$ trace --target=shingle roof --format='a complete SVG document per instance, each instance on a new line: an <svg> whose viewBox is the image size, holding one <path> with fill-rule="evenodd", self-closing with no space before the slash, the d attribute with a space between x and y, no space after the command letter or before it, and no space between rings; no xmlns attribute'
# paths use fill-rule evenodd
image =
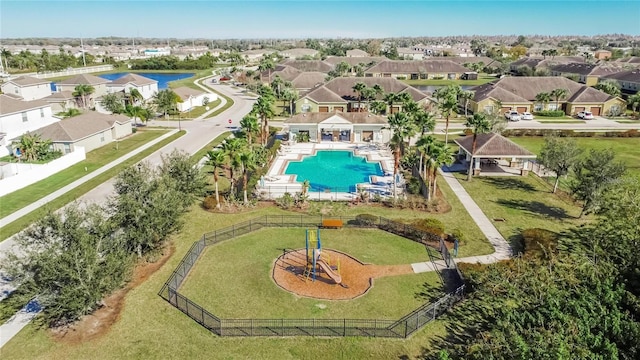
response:
<svg viewBox="0 0 640 360"><path fill-rule="evenodd" d="M116 122L123 124L132 120L123 115L108 115L90 111L83 114L62 120L34 131L44 139L48 139L54 142L74 142L80 140L97 133L111 129Z"/></svg>
<svg viewBox="0 0 640 360"><path fill-rule="evenodd" d="M447 60L432 60L418 61L388 60L379 63L366 70L365 73L447 73L463 73L469 71L468 69L454 62Z"/></svg>
<svg viewBox="0 0 640 360"><path fill-rule="evenodd" d="M325 82L326 74L319 72L303 72L290 81L295 89L308 89L312 88L317 85Z"/></svg>
<svg viewBox="0 0 640 360"><path fill-rule="evenodd" d="M57 82L58 85L96 85L105 84L110 82L109 80L88 74L81 74L71 78Z"/></svg>
<svg viewBox="0 0 640 360"><path fill-rule="evenodd" d="M198 96L202 94L205 94L205 92L187 87L180 87L172 90L183 100L186 100L193 96L194 97Z"/></svg>
<svg viewBox="0 0 640 360"><path fill-rule="evenodd" d="M55 92L48 96L42 99L42 100L46 101L53 102L61 100L67 100L72 99L74 98L73 93L72 91L61 91L59 92Z"/></svg>
<svg viewBox="0 0 640 360"><path fill-rule="evenodd" d="M271 71L271 80L273 80L275 76L279 76L282 79L286 81L290 81L302 73L302 71L293 67L285 65L278 65L275 70ZM263 71L261 74L263 81L268 81L269 75L269 71Z"/></svg>
<svg viewBox="0 0 640 360"><path fill-rule="evenodd" d="M311 90L303 97L307 97L319 103L343 103L346 101L341 96L330 90L324 86L321 86L317 88Z"/></svg>
<svg viewBox="0 0 640 360"><path fill-rule="evenodd" d="M615 80L631 82L640 83L640 69L635 69L631 70L623 71L617 73L611 74L604 76L601 77L604 79L613 79Z"/></svg>
<svg viewBox="0 0 640 360"><path fill-rule="evenodd" d="M357 65L361 63L368 64L372 62L377 63L384 61L389 60L388 58L384 57L357 57L335 56L329 56L324 61L330 64L335 67L339 63L344 61L345 62L352 66Z"/></svg>
<svg viewBox="0 0 640 360"><path fill-rule="evenodd" d="M367 52L359 49L351 49L353 50L348 50L346 51L346 55L352 57L368 57L369 55Z"/></svg>
<svg viewBox="0 0 640 360"><path fill-rule="evenodd" d="M8 83L12 83L21 87L26 86L43 84L47 84L51 82L50 81L45 79L39 79L34 77L28 76L21 76L8 81L6 82Z"/></svg>
<svg viewBox="0 0 640 360"><path fill-rule="evenodd" d="M495 65L497 63L501 63L501 62L493 59L486 56L468 57L462 57L454 56L452 57L447 57L446 60L455 62L456 63L461 65L471 63L478 63L482 62L485 66L491 64Z"/></svg>
<svg viewBox="0 0 640 360"><path fill-rule="evenodd" d="M573 103L601 103L606 101L612 98L612 96L608 94L590 87L584 86L569 97L566 101Z"/></svg>
<svg viewBox="0 0 640 360"><path fill-rule="evenodd" d="M282 64L302 71L309 72L322 72L327 73L332 70L336 66L321 60L285 60Z"/></svg>
<svg viewBox="0 0 640 360"><path fill-rule="evenodd" d="M36 100L28 101L20 100L8 95L4 94L0 94L0 115L7 115L17 113L28 110L36 109L50 106L48 103L42 100Z"/></svg>
<svg viewBox="0 0 640 360"><path fill-rule="evenodd" d="M125 75L112 81L107 86L114 85L125 85L130 83L139 86L154 84L159 83L155 80L132 73L129 73Z"/></svg>
<svg viewBox="0 0 640 360"><path fill-rule="evenodd" d="M511 92L501 88L492 83L478 86L473 88L474 94L473 100L477 102L481 101L488 98L492 98L504 102L528 102L530 101Z"/></svg>
<svg viewBox="0 0 640 360"><path fill-rule="evenodd" d="M476 141L476 151L473 157L525 157L534 158L537 156L508 139L496 133L489 133L487 134L478 134ZM473 135L470 135L463 138L453 140L468 153L471 153L473 141Z"/></svg>
<svg viewBox="0 0 640 360"><path fill-rule="evenodd" d="M285 121L286 124L316 124L326 120L333 116L337 116L353 124L387 124L388 122L386 118L378 115L364 112L341 112L329 113L313 112L311 113L305 113L297 114Z"/></svg>
<svg viewBox="0 0 640 360"><path fill-rule="evenodd" d="M561 64L550 66L550 70L557 72L573 74L586 75L598 76L611 74L619 72L623 70L620 67L599 65L583 63L570 63L566 64Z"/></svg>
<svg viewBox="0 0 640 360"><path fill-rule="evenodd" d="M353 90L353 86L360 81L369 87L372 87L377 84L381 86L385 93L394 93L407 92L411 94L414 101L419 101L429 96L428 95L393 78L371 77L339 77L332 80L322 86L312 90L304 95L318 102L336 102L353 101L357 100L357 95Z"/></svg>

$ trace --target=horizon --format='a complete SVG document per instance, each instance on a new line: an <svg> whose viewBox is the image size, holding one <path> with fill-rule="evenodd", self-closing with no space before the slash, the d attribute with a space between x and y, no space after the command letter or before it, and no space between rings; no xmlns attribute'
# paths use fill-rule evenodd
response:
<svg viewBox="0 0 640 360"><path fill-rule="evenodd" d="M474 36L568 36L593 37L617 34L629 36L640 36L640 2L614 0L592 1L526 1L522 0L504 1L372 1L275 1L155 1L141 0L129 2L119 0L111 1L26 1L4 0L0 3L0 33L2 39L45 38L106 38L110 37L156 39L306 39L351 38L355 39ZM579 16L571 13L598 14L599 18L591 23L579 23ZM29 16L29 26L24 26L24 16ZM38 13L33 13L33 8L39 8Z"/></svg>

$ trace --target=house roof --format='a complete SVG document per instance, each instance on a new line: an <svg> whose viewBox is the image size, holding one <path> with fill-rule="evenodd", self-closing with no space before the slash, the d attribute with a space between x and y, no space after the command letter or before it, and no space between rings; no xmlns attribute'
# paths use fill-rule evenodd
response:
<svg viewBox="0 0 640 360"><path fill-rule="evenodd" d="M428 95L393 78L373 77L341 77L333 79L322 86L312 90L304 96L311 98L317 102L336 102L353 101L357 100L357 95L353 90L353 86L360 81L369 87L372 87L377 84L381 87L385 93L393 93L408 92L412 97L414 101L419 101L429 96Z"/></svg>
<svg viewBox="0 0 640 360"><path fill-rule="evenodd" d="M534 101L537 94L544 92L548 93L558 88L567 89L568 92L566 100L571 101L572 97L580 90L587 86L559 76L550 76L548 77L506 77L497 81L498 82L478 86L472 89L475 93L474 97L474 101L480 101L490 96L503 101L519 101L516 99L525 99L529 101ZM500 91L488 96L491 88L500 88L512 94L510 94ZM590 92L590 96L596 97L594 93ZM593 89L595 91L600 92L600 91Z"/></svg>
<svg viewBox="0 0 640 360"><path fill-rule="evenodd" d="M489 133L487 134L478 134L476 141L476 149L474 157L519 157L534 158L537 156L508 139L496 133ZM472 149L473 141L473 135L470 135L463 138L453 140L470 155Z"/></svg>
<svg viewBox="0 0 640 360"><path fill-rule="evenodd" d="M286 81L290 81L302 73L303 71L290 66L284 65L277 65L275 70L271 71L271 80L273 80L275 76L279 76L282 79ZM268 81L269 77L269 71L264 71L260 74L263 81Z"/></svg>
<svg viewBox="0 0 640 360"><path fill-rule="evenodd" d="M4 94L0 94L0 115L4 116L29 110L41 108L50 106L46 101L40 100L24 101L8 95Z"/></svg>
<svg viewBox="0 0 640 360"><path fill-rule="evenodd" d="M390 60L385 57L372 57L368 56L362 57L333 56L329 56L324 61L330 64L334 67L341 62L345 62L352 66L357 65L361 63L367 64L372 63L378 63L383 61Z"/></svg>
<svg viewBox="0 0 640 360"><path fill-rule="evenodd" d="M48 139L54 142L76 142L94 134L102 132L111 129L115 123L124 124L131 121L129 118L123 115L110 115L89 111L77 116L71 117L54 123L34 131L34 133L38 134L44 139Z"/></svg>
<svg viewBox="0 0 640 360"><path fill-rule="evenodd" d="M602 79L610 79L629 82L640 83L640 69L635 69L631 70L628 70L602 76Z"/></svg>
<svg viewBox="0 0 640 360"><path fill-rule="evenodd" d="M291 56L314 56L318 54L319 53L318 51L314 49L304 48L294 48L292 49L291 49L280 51L280 53L285 54L287 54Z"/></svg>
<svg viewBox="0 0 640 360"><path fill-rule="evenodd" d="M310 89L316 86L325 82L326 74L321 72L303 72L290 81L295 89Z"/></svg>
<svg viewBox="0 0 640 360"><path fill-rule="evenodd" d="M349 57L368 57L369 55L367 52L359 49L351 49L353 50L348 50L346 51L346 55Z"/></svg>
<svg viewBox="0 0 640 360"><path fill-rule="evenodd" d="M633 64L640 64L640 57L631 56L633 57L624 58L616 60L618 62L628 63Z"/></svg>
<svg viewBox="0 0 640 360"><path fill-rule="evenodd" d="M336 112L332 113L322 112L312 112L310 113L303 113L297 114L285 121L286 124L317 124L334 116L341 118L353 124L386 124L388 123L386 118L381 116L365 112Z"/></svg>
<svg viewBox="0 0 640 360"><path fill-rule="evenodd" d="M493 64L494 65L497 63L501 63L501 62L493 59L486 56L464 57L452 56L454 57L447 57L446 60L455 62L456 63L461 65L471 63L478 63L482 62L485 66Z"/></svg>
<svg viewBox="0 0 640 360"><path fill-rule="evenodd" d="M526 102L530 101L518 95L506 90L499 87L495 86L495 84L485 84L473 88L474 94L473 100L477 102L481 101L488 98L492 98L504 102L511 102L515 103Z"/></svg>
<svg viewBox="0 0 640 360"><path fill-rule="evenodd" d="M550 70L557 72L564 73L584 75L601 76L616 73L624 70L619 67L613 66L607 66L591 64L583 63L569 63L567 64L561 64L550 66Z"/></svg>
<svg viewBox="0 0 640 360"><path fill-rule="evenodd" d="M29 86L35 85L46 84L50 83L50 81L45 79L39 79L34 77L28 76L21 76L7 81L6 83L12 83L20 87Z"/></svg>
<svg viewBox="0 0 640 360"><path fill-rule="evenodd" d="M117 85L121 85L132 84L138 86L157 84L158 82L155 80L132 73L129 73L125 75L110 82L107 86Z"/></svg>
<svg viewBox="0 0 640 360"><path fill-rule="evenodd" d="M73 93L72 91L62 91L58 92L55 92L48 96L42 99L43 100L49 102L56 102L65 100L69 100L74 98Z"/></svg>
<svg viewBox="0 0 640 360"><path fill-rule="evenodd" d="M517 60L511 63L511 66L528 66L534 69L539 68L548 67L560 64L573 63L582 63L585 61L583 57L579 56L556 56L548 58L536 57L525 57Z"/></svg>
<svg viewBox="0 0 640 360"><path fill-rule="evenodd" d="M200 95L205 94L205 92L187 87L179 87L172 90L183 100L187 100L191 97L195 97Z"/></svg>
<svg viewBox="0 0 640 360"><path fill-rule="evenodd" d="M590 87L584 86L569 97L566 101L573 103L602 103L614 97L608 94Z"/></svg>
<svg viewBox="0 0 640 360"><path fill-rule="evenodd" d="M92 75L88 74L81 74L71 78L57 82L57 85L96 85L105 84L110 82L109 80Z"/></svg>
<svg viewBox="0 0 640 360"><path fill-rule="evenodd" d="M454 62L447 60L427 60L423 61L387 60L375 65L365 71L365 73L445 73L463 73L469 71L468 69Z"/></svg>
<svg viewBox="0 0 640 360"><path fill-rule="evenodd" d="M332 70L336 66L321 60L285 60L282 64L302 71L309 72L322 72L327 73Z"/></svg>

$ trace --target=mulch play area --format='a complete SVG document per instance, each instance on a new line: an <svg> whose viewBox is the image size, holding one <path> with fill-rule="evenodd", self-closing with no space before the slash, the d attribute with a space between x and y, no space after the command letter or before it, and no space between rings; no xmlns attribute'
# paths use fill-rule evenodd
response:
<svg viewBox="0 0 640 360"><path fill-rule="evenodd" d="M282 288L297 295L305 297L330 300L347 300L356 298L366 293L373 285L373 280L381 277L408 274L412 274L413 270L410 264L402 265L380 265L364 264L352 257L344 253L328 249L322 249L322 257L338 272L337 265L339 261L339 274L341 278L341 284L337 284L334 280L318 267L315 282L311 276L306 276L305 271L307 261L305 248L288 252L282 255L275 261L273 269L273 278L276 284Z"/></svg>

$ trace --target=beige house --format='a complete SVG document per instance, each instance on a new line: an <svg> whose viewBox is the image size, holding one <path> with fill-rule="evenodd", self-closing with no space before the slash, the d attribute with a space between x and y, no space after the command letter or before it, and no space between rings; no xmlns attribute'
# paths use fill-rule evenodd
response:
<svg viewBox="0 0 640 360"><path fill-rule="evenodd" d="M94 91L88 98L88 106L91 107L95 106L95 100L108 93L107 84L111 81L89 74L81 74L55 83L57 93L58 92L65 91L74 92L76 87L79 85L89 85L93 87Z"/></svg>
<svg viewBox="0 0 640 360"><path fill-rule="evenodd" d="M79 108L76 100L71 91L61 91L59 92L55 92L48 96L42 99L43 100L51 105L52 112L55 114L66 111L73 108Z"/></svg>
<svg viewBox="0 0 640 360"><path fill-rule="evenodd" d="M378 77L415 80L420 79L447 79L452 80L459 79L461 75L470 70L463 66L448 60L427 60L423 61L401 60L386 60L371 67L365 71L365 77Z"/></svg>
<svg viewBox="0 0 640 360"><path fill-rule="evenodd" d="M637 93L640 89L640 69L634 69L632 70L622 71L617 73L606 75L601 77L600 80L612 80L616 81L620 85L621 89L624 93L633 94Z"/></svg>
<svg viewBox="0 0 640 360"><path fill-rule="evenodd" d="M304 113L295 115L284 122L288 126L290 139L299 139L302 137L308 137L309 141L313 142L328 141L337 141L353 143L370 142L379 142L384 143L389 141L390 135L389 130L384 128L389 125L385 117L368 113L320 113L316 112L314 113Z"/></svg>
<svg viewBox="0 0 640 360"><path fill-rule="evenodd" d="M80 115L62 120L34 131L44 139L48 139L52 141L54 149L62 151L65 154L75 151L76 146L84 147L86 152L90 151L132 134L132 124L130 119L123 115L107 115L93 111L89 111Z"/></svg>
<svg viewBox="0 0 640 360"><path fill-rule="evenodd" d="M572 78L575 80L588 86L592 86L596 85L601 77L608 75L617 73L623 70L619 67L599 65L584 63L570 63L566 64L562 64L554 65L549 67L552 76L562 76Z"/></svg>
<svg viewBox="0 0 640 360"><path fill-rule="evenodd" d="M132 89L137 89L142 96L144 102L151 99L158 90L158 81L133 73L129 73L119 78L114 80L107 84L107 88L109 93L120 92L128 95Z"/></svg>
<svg viewBox="0 0 640 360"><path fill-rule="evenodd" d="M408 93L410 97L420 105L427 105L429 101L429 95L422 92L393 78L371 77L365 78L342 77L335 78L323 85L309 90L306 94L301 94L300 98L296 103L295 111L304 113L313 112L358 112L358 106L362 107L361 111L368 111L367 102L363 100L359 102L357 93L353 89L354 85L359 82L363 83L368 87L373 87L377 85L382 89L384 94L389 93ZM389 112L396 112L400 110L400 105L395 103L392 108L386 110ZM381 100L384 95L378 95L376 99Z"/></svg>
<svg viewBox="0 0 640 360"><path fill-rule="evenodd" d="M27 101L41 99L51 95L51 90L50 81L45 79L40 79L29 76L22 76L3 82L0 88L4 94L10 94L21 98Z"/></svg>
<svg viewBox="0 0 640 360"><path fill-rule="evenodd" d="M535 99L538 93L550 93L556 89L567 89L567 97L558 101L557 108L562 110L568 115L574 115L581 111L590 111L595 115L602 115L614 113L619 113L627 105L621 98L611 96L603 92L563 77L506 77L496 82L482 85L470 89L474 92L474 96L469 103L469 109L474 112L503 113L509 110L515 110L521 113L526 111L531 112L546 110L556 110L556 101L552 98L550 102L545 104L537 102Z"/></svg>

